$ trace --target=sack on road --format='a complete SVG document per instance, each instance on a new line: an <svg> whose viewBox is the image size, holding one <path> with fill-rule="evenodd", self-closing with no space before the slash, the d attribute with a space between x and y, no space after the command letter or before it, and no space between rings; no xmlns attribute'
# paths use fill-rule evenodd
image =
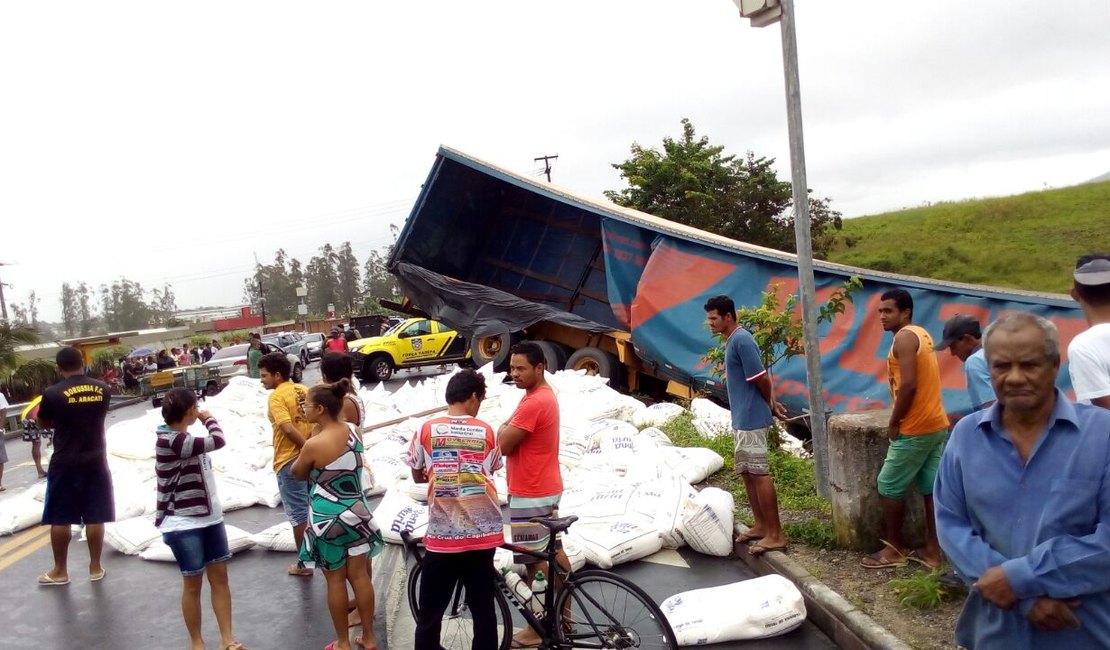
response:
<svg viewBox="0 0 1110 650"><path fill-rule="evenodd" d="M806 618L806 610L802 593L789 580L779 575L773 574L722 586L683 592L670 597L662 603L661 608L673 631L680 646L703 645L736 640L760 639L784 634L800 626Z"/></svg>

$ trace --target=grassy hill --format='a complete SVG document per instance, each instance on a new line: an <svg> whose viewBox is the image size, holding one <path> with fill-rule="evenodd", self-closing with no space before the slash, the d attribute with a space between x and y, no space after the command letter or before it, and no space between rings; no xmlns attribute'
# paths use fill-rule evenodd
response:
<svg viewBox="0 0 1110 650"><path fill-rule="evenodd" d="M879 270L972 283L1062 293L1070 291L1072 270L1077 256L1094 251L1110 251L1110 181L1004 197L945 203L845 220L830 261Z"/></svg>

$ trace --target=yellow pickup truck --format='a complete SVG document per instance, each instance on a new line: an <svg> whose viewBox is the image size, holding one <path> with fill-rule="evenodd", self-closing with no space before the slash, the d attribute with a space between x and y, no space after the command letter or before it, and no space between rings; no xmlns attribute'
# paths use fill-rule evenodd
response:
<svg viewBox="0 0 1110 650"><path fill-rule="evenodd" d="M470 346L462 335L439 322L424 318L410 318L387 330L383 335L351 341L348 346L358 374L363 381L374 382L387 381L397 369L452 363L471 364Z"/></svg>

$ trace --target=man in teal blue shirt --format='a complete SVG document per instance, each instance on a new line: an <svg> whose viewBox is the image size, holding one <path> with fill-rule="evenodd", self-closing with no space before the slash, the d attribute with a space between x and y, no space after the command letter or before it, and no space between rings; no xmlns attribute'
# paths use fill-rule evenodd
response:
<svg viewBox="0 0 1110 650"><path fill-rule="evenodd" d="M1110 648L1110 411L1071 402L1054 387L1061 363L1055 327L1045 319L1023 312L1004 316L987 328L984 342L997 402L990 408L961 419L952 433L935 482L936 519L941 546L959 575L971 586L956 628L955 641L965 648Z"/></svg>
<svg viewBox="0 0 1110 650"><path fill-rule="evenodd" d="M737 537L738 542L750 544L748 553L757 556L769 551L784 550L788 544L783 534L774 483L770 474L768 437L774 416L785 418L785 409L774 399L772 381L761 360L759 350L752 334L737 325L734 301L727 296L719 295L709 299L704 306L711 331L725 338L725 376L734 440L734 471L743 478L748 499L753 515L753 524L746 534Z"/></svg>

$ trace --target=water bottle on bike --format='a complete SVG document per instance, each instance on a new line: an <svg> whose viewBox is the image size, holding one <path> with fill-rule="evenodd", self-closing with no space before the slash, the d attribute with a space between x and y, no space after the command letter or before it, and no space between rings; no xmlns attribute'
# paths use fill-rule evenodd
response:
<svg viewBox="0 0 1110 650"><path fill-rule="evenodd" d="M532 597L531 607L533 612L540 616L544 613L544 603L545 594L548 584L546 577L543 571L538 571L531 587Z"/></svg>
<svg viewBox="0 0 1110 650"><path fill-rule="evenodd" d="M527 584L513 571L508 567L503 567L500 572L509 589L520 603L527 606L532 601L533 593Z"/></svg>

